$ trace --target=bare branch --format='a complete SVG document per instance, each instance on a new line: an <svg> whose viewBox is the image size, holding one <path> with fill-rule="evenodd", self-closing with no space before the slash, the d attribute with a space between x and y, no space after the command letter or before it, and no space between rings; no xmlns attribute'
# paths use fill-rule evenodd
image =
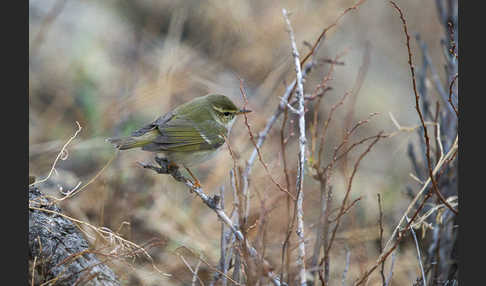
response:
<svg viewBox="0 0 486 286"><path fill-rule="evenodd" d="M417 238L412 226L410 226L410 230L414 239L416 247L419 264L421 270L422 276L422 281L424 286L426 286L426 280L425 273L423 267L422 260ZM406 221L410 223L410 219L407 217L405 218L408 220Z"/></svg>
<svg viewBox="0 0 486 286"><path fill-rule="evenodd" d="M349 248L345 246L345 267L342 276L342 285L345 286L346 277L349 269L350 259L350 253L351 255Z"/></svg>
<svg viewBox="0 0 486 286"><path fill-rule="evenodd" d="M220 200L220 196L216 195L212 197L209 196L202 191L201 187L197 186L191 181L181 174L178 168L170 167L167 159L163 158L155 157L155 161L161 166L157 167L149 164L139 162L139 165L145 168L153 170L160 174L169 174L176 180L183 183L203 201L209 208L213 210L216 214L231 230L239 241L242 242L247 249L251 257L258 257L258 253L254 247L250 245L248 241L239 229L219 206ZM265 273L271 280L274 285L281 285L281 284L277 276L271 272Z"/></svg>
<svg viewBox="0 0 486 286"><path fill-rule="evenodd" d="M254 139L253 132L252 134L251 128L248 122L248 118L246 113L244 113L245 123L246 127L247 127L250 138L251 141L257 151L258 157L260 162L264 168L267 174L270 178L273 183L278 187L280 191L285 192L289 196L295 201L296 199L288 190L283 187L274 179L269 170L267 165L266 164L263 160L260 149L257 145ZM248 101L243 86L243 81L240 77L240 91L244 100L245 103L243 108L246 108ZM289 108L293 108L290 106L289 104ZM287 101L286 104L288 104Z"/></svg>
<svg viewBox="0 0 486 286"><path fill-rule="evenodd" d="M381 139L381 136L377 136L373 142L369 144L369 145L366 150L362 153L355 163L350 177L348 181L347 187L343 201L341 205L340 211L337 217L335 226L334 227L330 238L329 243L326 249L326 253L330 253L329 252L332 246L338 227L339 227L341 218L344 213L346 209L346 202L349 196L352 186L353 180L358 168L361 161L370 151L375 144ZM380 134L378 135L381 135L381 131Z"/></svg>
<svg viewBox="0 0 486 286"><path fill-rule="evenodd" d="M394 251L392 254L392 258L388 277L387 276L386 282L384 286L388 286L390 284L393 273L393 270L396 258L398 251Z"/></svg>
<svg viewBox="0 0 486 286"><path fill-rule="evenodd" d="M380 245L379 249L381 254L383 251L383 213L381 201L381 197L379 193L378 192L377 197L379 209L379 218L378 222L379 228L379 241ZM382 280L382 284L385 285L386 283L386 281L384 273L384 268L385 264L384 261L381 265L380 273Z"/></svg>
<svg viewBox="0 0 486 286"><path fill-rule="evenodd" d="M337 26L338 23L344 15L353 10L356 10L359 6L365 2L365 0L359 0L353 6L346 9L342 12L332 24L324 29L319 36L318 39L308 54L304 56L302 61L301 63L301 67L310 56L315 53L316 50L320 44L324 39L327 32L334 27Z"/></svg>
<svg viewBox="0 0 486 286"><path fill-rule="evenodd" d="M303 199L304 193L303 189L304 175L304 167L306 159L305 153L307 140L305 133L305 115L303 82L303 78L299 56L292 27L289 19L287 10L284 8L282 11L284 19L287 25L288 31L290 37L295 66L297 82L297 98L299 101L298 108L296 112L299 116L299 165L296 186L297 200L296 205L297 217L297 235L299 238L297 263L299 267L300 285L306 285L305 254L304 228L303 213Z"/></svg>
<svg viewBox="0 0 486 286"><path fill-rule="evenodd" d="M415 69L412 60L412 55L410 45L410 37L408 33L408 29L406 23L406 21L402 12L398 5L394 1L389 1L398 12L403 25L404 32L406 36L406 43L408 51L408 61L412 75L412 79L413 89L415 96L416 109L423 127L424 131L424 136L426 144L426 155L427 159L429 176L432 183L433 189L440 201L448 207L453 213L457 215L458 211L451 206L442 195L439 190L438 185L434 177L433 173L431 160L430 155L430 142L427 129L422 113L420 109L419 99L419 95L417 91L415 76Z"/></svg>
<svg viewBox="0 0 486 286"><path fill-rule="evenodd" d="M412 222L414 222L416 217L423 207L425 203L434 193L429 191L425 196L422 202L415 211L407 225L398 233L398 230L403 221L424 191L430 182L430 177L428 179L417 194L413 200L410 204L405 213L400 220L398 224L387 243L385 245L384 249L388 251L382 253L374 265L367 271L363 274L361 278L356 281L355 286L363 284L367 279L376 269L378 265L385 261L388 256L397 248L399 243L403 237L403 233L409 228ZM439 159L439 161L433 171L434 175L438 172L444 163L449 162L449 159L455 155L458 147L458 137L456 136L454 143L446 155ZM398 238L393 245L389 249L387 247L396 236Z"/></svg>
<svg viewBox="0 0 486 286"><path fill-rule="evenodd" d="M407 215L408 215L412 208L427 188L427 187L431 181L429 177L425 182L422 187L416 195L415 197L409 205L407 209L397 225L389 239L385 245L384 249L386 249L390 243L397 233L400 226L405 220ZM435 175L440 170L442 166L448 163L452 157L454 157L458 148L458 137L456 137L455 141L451 148L447 153L447 154L440 158L434 169L433 174Z"/></svg>

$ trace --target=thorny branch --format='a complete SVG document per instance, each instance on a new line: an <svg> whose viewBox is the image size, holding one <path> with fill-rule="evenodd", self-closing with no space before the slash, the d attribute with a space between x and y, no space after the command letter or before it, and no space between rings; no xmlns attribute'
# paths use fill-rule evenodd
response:
<svg viewBox="0 0 486 286"><path fill-rule="evenodd" d="M434 191L442 203L448 207L453 213L457 215L458 211L451 206L442 195L439 190L438 185L432 173L432 166L430 154L430 141L424 119L422 113L420 109L419 99L419 95L417 91L415 75L415 69L412 60L412 55L410 45L410 35L409 37L406 21L402 12L402 11L396 3L392 1L389 1L398 12L403 25L404 32L406 36L406 43L408 51L408 61L412 75L412 79L413 89L415 96L416 109L423 127L424 132L424 136L426 144L426 153L428 168L429 176L431 180Z"/></svg>
<svg viewBox="0 0 486 286"><path fill-rule="evenodd" d="M400 226L410 211L427 187L430 182L430 177L424 184L411 203L400 220L398 224L387 243L385 245L384 250L388 249L387 252L382 252L380 256L373 266L354 284L355 286L363 284L371 274L376 270L377 266L384 262L389 255L398 247L399 243L403 237L403 233L406 232L419 213L423 207L426 201L432 196L433 192L428 192L421 203L412 216L407 224L403 229L398 232ZM439 159L439 161L435 167L433 172L434 176L441 168L444 164L450 162L449 158L455 156L458 145L458 139L456 136L454 143L446 155ZM387 247L395 237L397 238L394 244L389 248Z"/></svg>

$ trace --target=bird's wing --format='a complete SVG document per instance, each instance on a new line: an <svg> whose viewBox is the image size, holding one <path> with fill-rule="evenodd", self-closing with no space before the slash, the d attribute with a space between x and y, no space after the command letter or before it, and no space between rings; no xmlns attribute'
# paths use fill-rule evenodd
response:
<svg viewBox="0 0 486 286"><path fill-rule="evenodd" d="M159 127L157 126L162 126L171 120L174 116L172 112L170 112L162 116L158 117L156 120L152 122L147 124L139 129L132 132L130 136L138 137L143 135L148 132L157 128Z"/></svg>
<svg viewBox="0 0 486 286"><path fill-rule="evenodd" d="M178 151L182 152L210 150L216 149L223 145L225 141L224 136L226 136L226 129L215 122L210 120L199 122L197 128L193 121L179 118L176 116L170 116L172 117L154 121L160 134L150 143L141 148L148 151ZM217 131L215 132L210 132L214 135L210 135L203 131L209 129Z"/></svg>

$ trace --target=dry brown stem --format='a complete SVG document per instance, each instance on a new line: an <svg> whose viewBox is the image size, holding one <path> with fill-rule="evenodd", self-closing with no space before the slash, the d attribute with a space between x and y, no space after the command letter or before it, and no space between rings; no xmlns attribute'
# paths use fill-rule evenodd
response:
<svg viewBox="0 0 486 286"><path fill-rule="evenodd" d="M340 221L346 209L346 203L348 198L351 191L353 180L358 168L361 161L370 151L375 144L382 138L381 135L381 131L367 148L359 157L355 163L350 177L348 181L348 185L341 206L340 211L337 217L336 223L331 234L330 240L328 245L326 249L326 253L330 253L329 252L332 247L334 241L337 230L340 224Z"/></svg>
<svg viewBox="0 0 486 286"><path fill-rule="evenodd" d="M432 196L433 192L429 192L425 195L423 200L410 219L405 227L400 231L398 231L399 227L408 215L411 209L415 204L423 193L430 182L430 178L423 184L421 189L412 201L397 225L391 236L385 245L384 249L386 252L381 254L375 264L359 279L357 281L354 286L360 285L366 281L367 279L381 263L383 263L390 254L398 247L399 243L403 237L403 233L406 232L412 223L418 215L427 200ZM457 142L458 138L456 136L455 142L447 153L441 158L437 164L434 169L434 175L439 171L444 164L450 162L451 157L455 156L457 149ZM389 248L387 247L395 237L397 238L394 244Z"/></svg>
<svg viewBox="0 0 486 286"><path fill-rule="evenodd" d="M415 96L415 103L416 109L423 127L426 146L426 155L428 167L428 172L432 183L433 189L436 194L441 202L447 206L453 213L457 215L458 211L451 206L441 194L437 183L434 177L432 167L430 152L430 141L424 119L420 107L419 99L419 95L417 91L415 75L415 69L412 60L412 55L410 45L410 35L409 37L406 21L402 12L402 11L396 3L392 1L389 1L398 12L403 25L404 32L406 36L406 42L408 53L408 62L410 67L412 78L413 89Z"/></svg>
<svg viewBox="0 0 486 286"><path fill-rule="evenodd" d="M296 199L288 190L282 186L274 179L269 170L267 165L264 161L259 147L257 145L254 138L250 125L248 121L248 118L246 113L244 113L245 122L245 126L247 127L250 138L251 141L257 151L258 157L260 162L264 168L267 174L273 183L277 186L280 191L285 192L289 196L295 201ZM244 89L243 85L243 81L240 77L240 91L244 100L244 109L248 105L248 101Z"/></svg>
<svg viewBox="0 0 486 286"><path fill-rule="evenodd" d="M312 55L323 40L324 39L327 32L334 27L337 26L338 23L344 15L353 10L356 10L359 6L365 2L365 0L359 0L351 7L346 8L336 19L332 24L327 27L322 31L314 45L313 45L311 49L303 58L301 62L301 67L302 67L306 60Z"/></svg>

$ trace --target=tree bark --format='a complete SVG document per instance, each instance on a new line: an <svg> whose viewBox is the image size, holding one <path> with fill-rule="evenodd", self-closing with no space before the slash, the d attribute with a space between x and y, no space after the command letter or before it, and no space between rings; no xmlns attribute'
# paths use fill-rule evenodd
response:
<svg viewBox="0 0 486 286"><path fill-rule="evenodd" d="M32 207L45 209L56 212L61 213L61 209L53 202L44 196L37 187L30 187L29 190L29 260L30 264L35 266L35 270L29 269L29 282L34 281L36 285L52 280L46 285L87 285L91 286L98 285L118 286L120 284L116 276L112 270L98 259L95 254L90 252L89 244L80 231L70 220L62 216L48 212L30 208Z"/></svg>

